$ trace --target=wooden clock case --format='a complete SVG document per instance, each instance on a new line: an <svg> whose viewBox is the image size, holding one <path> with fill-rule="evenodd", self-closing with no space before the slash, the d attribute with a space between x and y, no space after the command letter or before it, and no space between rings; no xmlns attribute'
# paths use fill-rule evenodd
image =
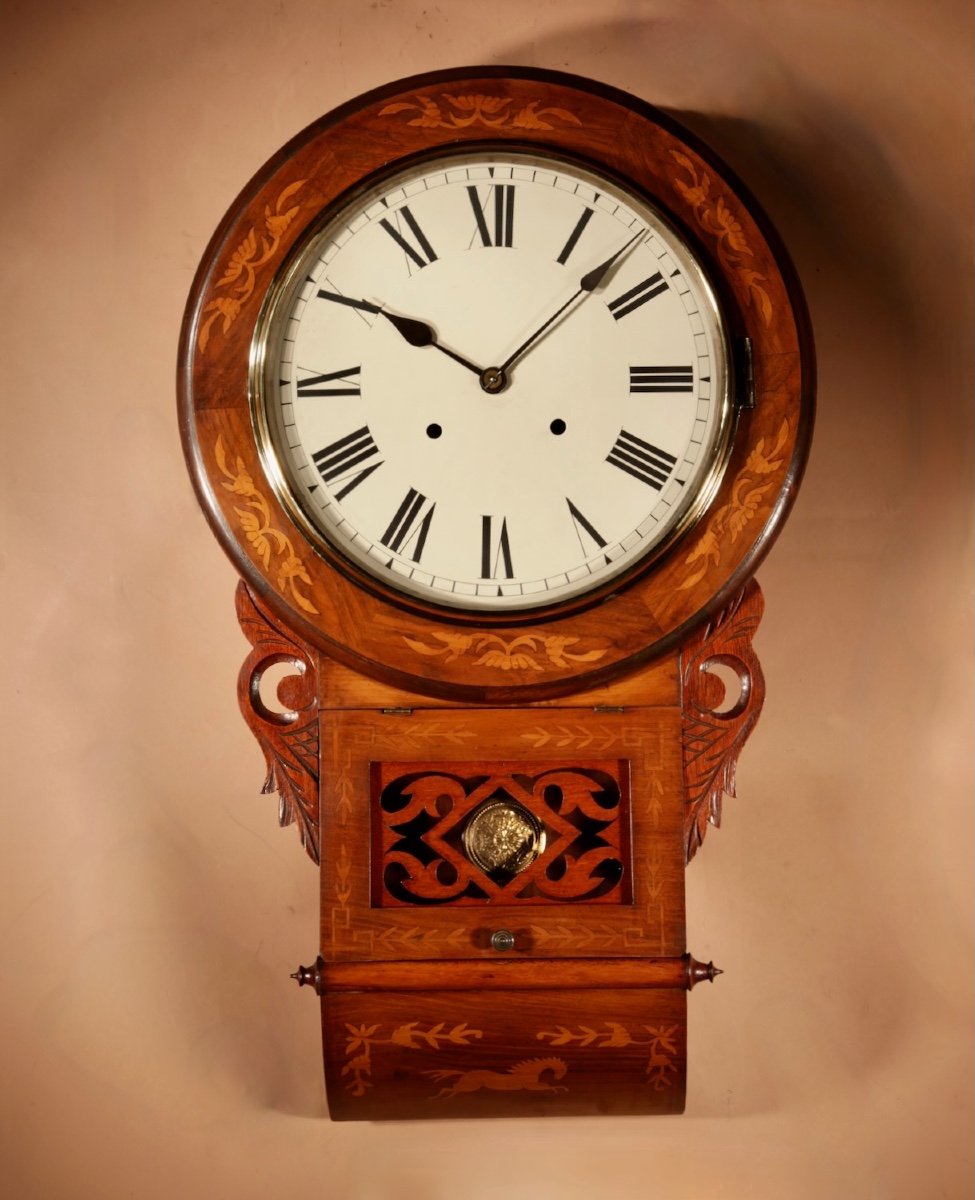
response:
<svg viewBox="0 0 975 1200"><path fill-rule="evenodd" d="M345 105L296 136L245 188L213 237L193 285L182 333L179 368L180 414L186 455L201 505L240 574L236 614L252 648L239 676L239 704L267 759L266 791L278 792L280 823L297 825L306 852L321 870L321 934L317 961L295 973L321 996L325 1068L332 1118L361 1119L682 1111L685 1091L687 991L716 972L688 955L685 939L683 872L734 785L737 755L762 709L763 677L751 644L763 604L752 574L787 516L805 462L813 414L813 355L802 297L785 254L754 201L715 156L665 114L609 87L552 72L492 67L441 72L392 84ZM251 350L263 299L295 246L339 200L405 161L462 145L538 147L592 165L651 198L694 247L721 300L735 354L735 430L721 485L701 518L661 555L592 595L556 609L502 616L444 610L402 597L308 537L279 499L260 451L251 410ZM501 806L503 816L544 835L529 866L516 872L476 861L471 834ZM281 662L294 669L277 688L284 712L262 700L261 678Z"/></svg>

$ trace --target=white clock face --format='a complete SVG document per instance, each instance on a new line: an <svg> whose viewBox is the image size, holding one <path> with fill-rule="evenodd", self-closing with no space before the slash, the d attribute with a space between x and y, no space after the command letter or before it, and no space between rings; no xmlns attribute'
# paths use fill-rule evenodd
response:
<svg viewBox="0 0 975 1200"><path fill-rule="evenodd" d="M614 183L555 158L499 150L441 157L394 175L351 202L303 245L264 313L255 353L255 413L267 464L281 496L309 533L384 583L418 599L456 609L516 612L569 601L605 585L666 545L699 514L717 486L730 437L727 341L713 293L685 243L653 208Z"/></svg>

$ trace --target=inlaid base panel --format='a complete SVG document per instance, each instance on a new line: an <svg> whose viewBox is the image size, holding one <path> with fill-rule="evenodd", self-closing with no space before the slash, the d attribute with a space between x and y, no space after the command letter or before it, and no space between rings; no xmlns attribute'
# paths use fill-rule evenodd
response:
<svg viewBox="0 0 975 1200"><path fill-rule="evenodd" d="M511 956L547 959L577 956L678 957L684 953L683 781L680 752L680 710L675 707L587 713L584 726L565 710L438 710L407 712L343 712L322 715L321 789L322 885L320 954L326 963L497 957L491 937L500 930L511 931Z"/></svg>
<svg viewBox="0 0 975 1200"><path fill-rule="evenodd" d="M684 1110L686 1068L686 991L676 988L628 989L325 993L321 1000L328 1103L333 1120L363 1120L617 1114L674 1114Z"/></svg>

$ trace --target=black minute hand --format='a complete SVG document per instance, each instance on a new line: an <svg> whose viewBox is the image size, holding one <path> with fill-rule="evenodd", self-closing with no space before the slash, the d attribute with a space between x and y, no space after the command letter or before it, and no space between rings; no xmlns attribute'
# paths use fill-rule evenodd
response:
<svg viewBox="0 0 975 1200"><path fill-rule="evenodd" d="M540 338L577 299L585 293L591 293L599 286L613 265L645 232L641 230L605 261L585 274L580 281L579 289L521 345L512 353L499 369L502 374L532 345Z"/></svg>

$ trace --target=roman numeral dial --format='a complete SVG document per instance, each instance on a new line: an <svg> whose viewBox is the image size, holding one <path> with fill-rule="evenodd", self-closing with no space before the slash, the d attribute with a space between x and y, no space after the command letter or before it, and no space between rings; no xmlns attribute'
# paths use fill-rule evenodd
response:
<svg viewBox="0 0 975 1200"><path fill-rule="evenodd" d="M405 164L352 196L308 236L296 238L294 256L267 306L256 424L265 430L269 478L322 556L398 603L518 618L539 609L549 615L593 590L611 591L618 576L655 564L713 495L732 429L725 334L712 289L689 247L661 214L613 179L540 152L459 143L441 156Z"/></svg>

